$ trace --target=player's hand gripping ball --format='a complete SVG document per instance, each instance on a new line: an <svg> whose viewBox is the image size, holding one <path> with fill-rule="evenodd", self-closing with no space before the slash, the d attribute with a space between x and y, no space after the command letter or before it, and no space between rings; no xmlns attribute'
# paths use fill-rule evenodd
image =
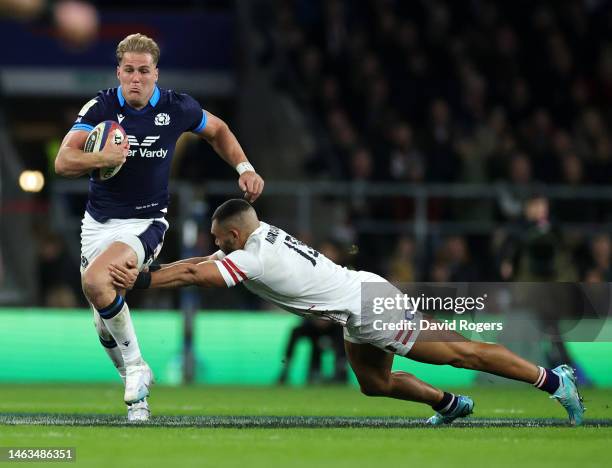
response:
<svg viewBox="0 0 612 468"><path fill-rule="evenodd" d="M128 145L126 132L116 121L105 121L100 123L89 133L84 146L84 153L102 152L106 149L108 150L110 145L118 146L117 151L121 151L124 146ZM93 179L104 181L109 179L118 173L123 164L111 167L105 167L92 171L91 175Z"/></svg>

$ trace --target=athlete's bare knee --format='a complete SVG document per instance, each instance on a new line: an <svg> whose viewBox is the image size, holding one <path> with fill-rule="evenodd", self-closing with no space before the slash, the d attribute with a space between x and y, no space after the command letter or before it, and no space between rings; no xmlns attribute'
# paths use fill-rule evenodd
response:
<svg viewBox="0 0 612 468"><path fill-rule="evenodd" d="M82 285L84 294L97 310L98 309L105 307L111 302L115 292L108 274L97 269L92 269L90 268L83 273L82 280Z"/></svg>

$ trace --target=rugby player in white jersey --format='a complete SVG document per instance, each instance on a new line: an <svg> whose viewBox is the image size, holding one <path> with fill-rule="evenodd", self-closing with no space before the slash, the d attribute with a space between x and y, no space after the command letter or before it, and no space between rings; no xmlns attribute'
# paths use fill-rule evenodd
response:
<svg viewBox="0 0 612 468"><path fill-rule="evenodd" d="M254 201L263 191L263 181L249 162L236 137L223 120L207 111L190 95L158 87L160 49L152 39L141 34L131 34L119 43L116 50L118 87L100 91L96 96L84 105L62 143L55 161L56 173L66 177L78 177L90 173L88 201L82 223L81 240L81 270L83 291L93 309L94 320L100 341L125 383L124 400L128 406L128 418L135 421L149 419L147 398L153 374L142 357L137 337L123 292L113 286L108 271L108 264L134 264L140 269L154 260L161 250L168 223L165 218L169 201L169 178L172 158L178 138L185 132L191 132L206 140L220 157L238 171L238 186L249 200ZM83 151L89 132L102 121L117 121L125 130L128 138L125 145L116 145L110 136L102 151L89 153ZM102 168L122 165L121 170L109 180L100 180L94 175Z"/></svg>
<svg viewBox="0 0 612 468"><path fill-rule="evenodd" d="M568 413L571 424L580 425L583 419L584 408L576 386L573 370L565 365L552 369L545 369L523 359L501 345L471 341L450 330L419 329L420 320L435 321L415 311L396 310L387 320L411 320L415 322L415 330L379 329L384 327L372 327L373 316L362 311L364 283L374 287L366 296L377 290L384 295L396 289L380 276L364 271L352 271L338 265L280 229L260 221L253 207L247 201L235 199L224 202L213 214L211 232L220 250L210 256L181 260L153 272L144 272L118 265L111 265L109 269L115 285L122 288L172 288L193 285L204 287L233 287L241 282L250 291L288 311L304 316L311 316L334 321L344 327L345 347L350 364L355 373L363 393L369 396L384 396L429 404L436 413L427 421L434 425L446 424L472 413L474 403L469 397L450 393L436 388L408 373L390 371L395 354L426 363L451 366L482 371L531 384L549 393L562 404Z"/></svg>

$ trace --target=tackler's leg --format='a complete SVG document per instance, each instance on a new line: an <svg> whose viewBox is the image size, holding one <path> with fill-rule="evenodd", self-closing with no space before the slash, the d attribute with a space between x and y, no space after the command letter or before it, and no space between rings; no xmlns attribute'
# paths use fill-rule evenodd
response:
<svg viewBox="0 0 612 468"><path fill-rule="evenodd" d="M481 371L532 384L538 388L550 394L552 398L557 399L567 411L571 423L577 425L582 423L584 411L581 398L577 389L575 377L571 368L565 364L554 369L547 369L536 365L515 354L502 345L472 341L451 330L420 330L419 336L407 355L411 359L421 362L441 365L446 364L456 367ZM436 320L428 317L422 319L437 322Z"/></svg>

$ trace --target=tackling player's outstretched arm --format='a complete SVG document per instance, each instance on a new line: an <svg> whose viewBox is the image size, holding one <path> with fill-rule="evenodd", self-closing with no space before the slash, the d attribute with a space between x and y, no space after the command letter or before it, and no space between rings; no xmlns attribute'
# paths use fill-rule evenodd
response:
<svg viewBox="0 0 612 468"><path fill-rule="evenodd" d="M109 270L115 286L125 289L168 288L175 288L193 285L206 288L215 287L226 287L226 283L214 262L215 261L206 261L198 264L188 263L177 263L166 267L151 273L147 272L139 273L136 268L127 268L120 265L110 265Z"/></svg>
<svg viewBox="0 0 612 468"><path fill-rule="evenodd" d="M165 268L179 264L183 263L187 263L196 264L204 262L211 260L213 261L218 259L217 252L213 254L208 256L202 257L195 257L191 258L183 259L167 264L161 264L159 268Z"/></svg>
<svg viewBox="0 0 612 468"><path fill-rule="evenodd" d="M240 189L244 191L246 199L250 202L255 201L263 191L264 183L263 179L256 173L254 168L249 162L239 142L227 124L220 118L206 111L206 125L199 133L213 148L218 155L238 171L240 175L239 180Z"/></svg>
<svg viewBox="0 0 612 468"><path fill-rule="evenodd" d="M95 169L106 167L113 167L124 163L128 154L129 146L127 139L124 145L116 145L109 135L104 151L100 152L84 153L83 149L88 136L88 132L84 130L73 130L68 132L61 144L55 160L55 172L59 175L71 178L75 178L88 173Z"/></svg>

